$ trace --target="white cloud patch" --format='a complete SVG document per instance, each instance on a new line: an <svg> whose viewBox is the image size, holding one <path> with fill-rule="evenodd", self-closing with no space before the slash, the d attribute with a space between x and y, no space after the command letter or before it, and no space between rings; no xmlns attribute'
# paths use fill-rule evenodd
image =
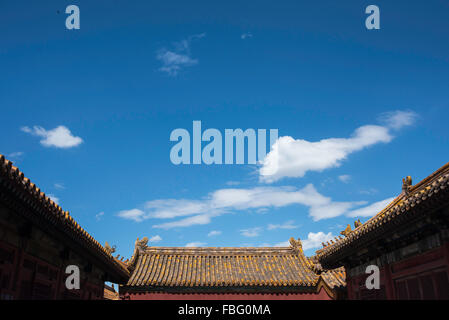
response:
<svg viewBox="0 0 449 320"><path fill-rule="evenodd" d="M342 182L345 183L349 183L350 179L351 181L351 176L349 175L341 175L337 178Z"/></svg>
<svg viewBox="0 0 449 320"><path fill-rule="evenodd" d="M40 141L41 144L46 147L67 148L71 148L79 145L84 141L79 137L73 136L71 132L67 127L63 126L59 126L51 130L47 130L39 126L34 126L32 129L26 126L21 128L22 131L42 138Z"/></svg>
<svg viewBox="0 0 449 320"><path fill-rule="evenodd" d="M132 209L130 210L126 210L120 211L117 215L122 218L133 220L137 222L139 222L143 221L145 217L145 213L142 210L138 209Z"/></svg>
<svg viewBox="0 0 449 320"><path fill-rule="evenodd" d="M294 229L299 227L295 225L293 220L290 220L282 224L269 224L267 228L267 230L284 229Z"/></svg>
<svg viewBox="0 0 449 320"><path fill-rule="evenodd" d="M59 190L64 190L65 188L64 184L62 183L56 183L55 182L54 187Z"/></svg>
<svg viewBox="0 0 449 320"><path fill-rule="evenodd" d="M298 178L302 177L309 171L313 171L320 172L326 169L340 166L342 162L351 154L376 144L383 143L389 143L393 138L390 129L399 129L413 123L416 117L414 113L399 111L394 112L384 115L383 119L387 124L387 126L372 125L367 125L360 127L348 138L330 138L321 140L316 142L312 142L302 139L295 139L289 136L282 136L273 144L272 149L261 162L261 166L259 170L260 178L261 182L271 183L286 177L291 177Z"/></svg>
<svg viewBox="0 0 449 320"><path fill-rule="evenodd" d="M305 250L317 248L321 247L321 244L334 238L334 237L331 232L330 232L326 234L320 231L320 232L316 233L310 232L308 235L307 239L301 240L302 244L303 250Z"/></svg>
<svg viewBox="0 0 449 320"><path fill-rule="evenodd" d="M357 129L351 138L334 138L326 139L316 142L311 142L301 139L296 140L289 136L280 137L274 144L271 150L262 162L262 166L259 171L261 181L269 183L274 182L285 177L303 177L309 171L316 171L320 172L326 169L340 166L342 160L352 153L381 142L386 143L391 141L392 137L389 133L387 128L379 126L364 126Z"/></svg>
<svg viewBox="0 0 449 320"><path fill-rule="evenodd" d="M162 237L158 236L160 235L154 235L156 236L152 236L149 240L149 242L154 243L162 241Z"/></svg>
<svg viewBox="0 0 449 320"><path fill-rule="evenodd" d="M307 250L321 247L322 242L325 242L330 240L334 238L334 237L331 232L330 232L326 234L325 233L320 231L320 232L315 233L311 232L309 233L307 239L301 239L303 250ZM274 245L276 247L289 247L291 242L287 241L283 241L285 242L281 242Z"/></svg>
<svg viewBox="0 0 449 320"><path fill-rule="evenodd" d="M385 113L380 117L381 121L384 121L390 129L398 130L404 127L414 124L418 116L415 112L411 111L404 111L399 110Z"/></svg>
<svg viewBox="0 0 449 320"><path fill-rule="evenodd" d="M156 228L169 229L179 227L188 227L194 225L205 225L210 223L211 221L211 215L207 214L200 214L202 215L197 215L193 216L183 219L177 221L164 223L155 225L152 227Z"/></svg>
<svg viewBox="0 0 449 320"><path fill-rule="evenodd" d="M245 32L247 33L243 33L241 36L241 39L244 40L248 38L252 38L253 36L251 32Z"/></svg>
<svg viewBox="0 0 449 320"><path fill-rule="evenodd" d="M213 230L209 232L207 236L210 237L218 236L218 235L222 234L222 231Z"/></svg>
<svg viewBox="0 0 449 320"><path fill-rule="evenodd" d="M204 246L207 244L203 242L191 242L189 243L188 243L184 246L187 247L199 247Z"/></svg>
<svg viewBox="0 0 449 320"><path fill-rule="evenodd" d="M99 221L100 221L102 217L104 214L104 212L99 212L99 213L95 215L96 220Z"/></svg>
<svg viewBox="0 0 449 320"><path fill-rule="evenodd" d="M206 198L199 200L175 199L163 199L150 201L145 204L143 210L136 208L119 212L117 216L139 222L148 219L180 219L153 225L153 227L167 229L179 227L188 227L194 225L205 225L210 223L213 218L228 213L247 210L259 211L263 209L279 208L291 205L302 205L308 207L310 216L315 221L339 216L352 209L367 203L365 201L351 202L338 202L319 193L311 183L301 189L293 187L257 187L249 189L220 189L209 194ZM283 228L293 228L293 225L284 225ZM272 228L277 228L282 226L273 225Z"/></svg>
<svg viewBox="0 0 449 320"><path fill-rule="evenodd" d="M17 160L15 159L20 159L24 154L24 152L15 152L8 154L7 158L8 157L10 159Z"/></svg>
<svg viewBox="0 0 449 320"><path fill-rule="evenodd" d="M190 47L193 40L202 38L206 35L204 34L205 33L191 36L187 39L174 43L174 50L169 50L165 48L159 50L156 57L158 60L162 62L162 66L159 70L168 74L172 76L176 76L181 69L187 67L192 66L198 64L198 60L191 57Z"/></svg>
<svg viewBox="0 0 449 320"><path fill-rule="evenodd" d="M48 194L47 196L53 201L57 204L59 204L60 199L53 194Z"/></svg>
<svg viewBox="0 0 449 320"><path fill-rule="evenodd" d="M243 236L248 237L257 237L260 233L262 230L262 228L260 227L253 227L255 228L244 229L240 230L240 232Z"/></svg>
<svg viewBox="0 0 449 320"><path fill-rule="evenodd" d="M350 217L371 217L378 213L382 210L396 198L392 197L372 204L368 206L355 210L348 212L346 215Z"/></svg>

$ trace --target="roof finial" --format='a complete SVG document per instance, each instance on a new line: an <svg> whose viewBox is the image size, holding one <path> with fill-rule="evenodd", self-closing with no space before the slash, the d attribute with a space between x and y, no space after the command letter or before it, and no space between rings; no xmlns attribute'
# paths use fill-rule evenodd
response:
<svg viewBox="0 0 449 320"><path fill-rule="evenodd" d="M138 237L135 244L136 248L143 250L145 250L148 246L147 244L149 240L148 241L148 237L145 237L140 240L139 239Z"/></svg>
<svg viewBox="0 0 449 320"><path fill-rule="evenodd" d="M345 236L346 238L352 230L350 224L348 224L345 230L340 232L340 234Z"/></svg>
<svg viewBox="0 0 449 320"><path fill-rule="evenodd" d="M299 237L296 241L292 236L289 240L289 241L291 245L294 249L302 249L302 244L300 239Z"/></svg>
<svg viewBox="0 0 449 320"><path fill-rule="evenodd" d="M104 247L106 252L110 255L116 251L116 247L115 245L111 247L108 242L105 242L105 243Z"/></svg>
<svg viewBox="0 0 449 320"><path fill-rule="evenodd" d="M354 221L354 227L357 228L363 224L360 222L360 219L356 220L358 221Z"/></svg>
<svg viewBox="0 0 449 320"><path fill-rule="evenodd" d="M412 185L412 180L411 176L407 176L406 178L402 179L403 183L402 187L402 191L407 195L408 195Z"/></svg>

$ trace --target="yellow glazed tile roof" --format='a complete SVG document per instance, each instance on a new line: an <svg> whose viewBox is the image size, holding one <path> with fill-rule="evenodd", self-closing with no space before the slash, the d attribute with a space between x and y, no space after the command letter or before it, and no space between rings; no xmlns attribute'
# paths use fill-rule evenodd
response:
<svg viewBox="0 0 449 320"><path fill-rule="evenodd" d="M427 204L437 197L448 197L449 183L449 162L416 185L412 185L410 176L403 180L403 192L381 211L364 223L357 226L354 230L349 230L344 238L340 237L331 243L323 244L324 247L316 252L317 260L327 259L338 252L340 252L353 245L367 235L375 231L379 228L392 222L399 218L408 216L413 208Z"/></svg>
<svg viewBox="0 0 449 320"><path fill-rule="evenodd" d="M314 265L313 261L305 257L299 240L290 239L291 246L279 248L268 247L264 248L242 247L208 247L196 248L174 247L152 247L146 246L147 241L136 241L136 248L129 264L129 268L132 272L127 287L259 287L314 287L321 281L329 282L329 287L344 285L344 271L337 274L329 273L322 277L314 271ZM343 276L339 280L335 277Z"/></svg>
<svg viewBox="0 0 449 320"><path fill-rule="evenodd" d="M43 218L53 226L62 230L68 235L77 240L86 248L99 257L110 263L117 272L125 277L129 275L128 270L114 259L109 251L105 248L86 231L78 223L67 211L65 211L57 204L47 196L16 167L12 165L11 161L7 160L4 156L0 154L0 185L9 190L21 199L25 203L33 208L33 212Z"/></svg>

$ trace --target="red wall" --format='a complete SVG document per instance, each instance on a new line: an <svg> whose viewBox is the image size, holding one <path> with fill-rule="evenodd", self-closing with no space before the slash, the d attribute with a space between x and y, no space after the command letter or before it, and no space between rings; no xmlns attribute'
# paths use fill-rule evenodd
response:
<svg viewBox="0 0 449 320"><path fill-rule="evenodd" d="M65 281L66 277L65 270L50 264L36 257L30 255L18 248L0 242L0 300L15 300L19 299L23 300L40 299L103 299L104 284L98 285L91 283L81 276L80 290L67 290L65 287Z"/></svg>
<svg viewBox="0 0 449 320"><path fill-rule="evenodd" d="M318 294L314 293L307 293L299 294L301 293L278 294L253 293L249 294L229 293L218 294L212 293L185 294L156 292L152 293L130 294L120 295L122 299L139 300L331 300L323 288L322 288Z"/></svg>
<svg viewBox="0 0 449 320"><path fill-rule="evenodd" d="M365 282L367 275L363 274L353 277L347 276L347 285L348 299L355 300L383 299L392 300L427 299L449 299L449 242L440 247L410 258L399 261L390 265L387 265L380 269L380 290L370 290L366 289Z"/></svg>

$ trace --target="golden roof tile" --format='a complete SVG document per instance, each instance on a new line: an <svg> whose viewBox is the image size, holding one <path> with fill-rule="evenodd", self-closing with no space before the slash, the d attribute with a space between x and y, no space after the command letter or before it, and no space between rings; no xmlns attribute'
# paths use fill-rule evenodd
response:
<svg viewBox="0 0 449 320"><path fill-rule="evenodd" d="M414 186L411 177L403 178L403 184L402 193L398 196L382 210L363 224L357 223L357 227L352 231L349 224L345 231L341 232L345 237L334 242L325 244L322 249L315 251L319 260L328 259L333 255L353 245L357 241L362 241L363 237L384 225L392 223L396 219L405 216L411 212L411 209L434 197L441 191L446 190L449 186L449 162Z"/></svg>
<svg viewBox="0 0 449 320"><path fill-rule="evenodd" d="M6 188L28 203L33 203L37 204L39 214L46 219L56 223L56 228L59 228L67 234L71 234L85 246L89 250L94 254L100 257L112 265L115 270L123 276L129 275L129 271L125 268L116 262L112 255L108 254L102 246L79 225L67 211L63 211L61 207L52 200L24 175L17 167L13 166L11 161L7 160L4 156L0 154L0 175L4 179L0 179L2 186Z"/></svg>

